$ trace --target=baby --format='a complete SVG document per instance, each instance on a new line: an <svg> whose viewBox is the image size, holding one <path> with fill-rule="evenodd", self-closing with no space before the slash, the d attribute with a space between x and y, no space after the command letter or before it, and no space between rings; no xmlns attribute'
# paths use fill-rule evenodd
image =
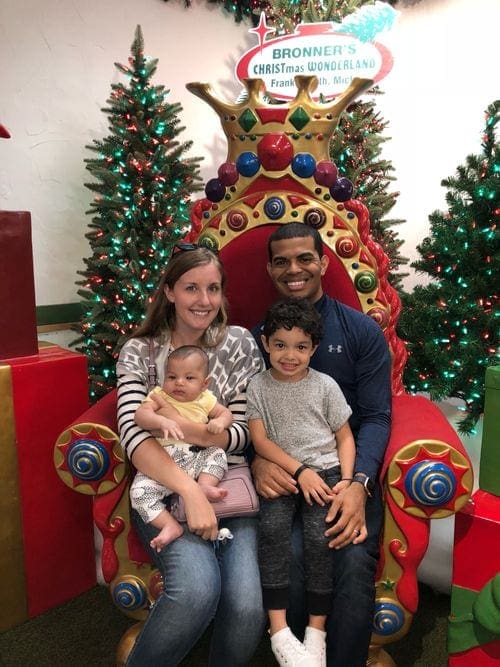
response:
<svg viewBox="0 0 500 667"><path fill-rule="evenodd" d="M207 497L212 502L220 500L227 495L227 491L217 486L227 470L227 460L224 450L214 447L197 447L184 442L184 434L176 421L161 414L162 408L174 409L182 416L198 423L206 423L208 432L215 434L219 433L232 424L232 414L229 409L220 404L212 392L208 390L208 357L202 349L196 346L186 345L173 350L167 360L163 386L153 388L135 413L135 421L140 427L153 432L178 466L199 483ZM181 535L183 530L178 521L167 511L162 500L173 492L138 471L130 489L131 504L145 522L150 523L161 531L149 544L158 551Z"/></svg>

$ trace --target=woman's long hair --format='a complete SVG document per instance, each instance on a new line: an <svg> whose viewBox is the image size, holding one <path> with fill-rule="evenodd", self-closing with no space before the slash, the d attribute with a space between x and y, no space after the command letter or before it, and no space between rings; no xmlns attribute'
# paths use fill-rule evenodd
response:
<svg viewBox="0 0 500 667"><path fill-rule="evenodd" d="M171 257L150 303L145 319L133 333L131 337L157 337L167 329L171 332L175 331L175 323L176 317L175 304L169 301L165 294L165 285L172 289L181 276L194 268L212 263L216 266L220 273L221 278L222 300L221 306L213 322L203 335L202 342L204 346L212 347L218 344L224 334L228 319L227 310L227 301L225 295L226 277L223 265L217 255L207 248L202 247L190 250L177 252Z"/></svg>

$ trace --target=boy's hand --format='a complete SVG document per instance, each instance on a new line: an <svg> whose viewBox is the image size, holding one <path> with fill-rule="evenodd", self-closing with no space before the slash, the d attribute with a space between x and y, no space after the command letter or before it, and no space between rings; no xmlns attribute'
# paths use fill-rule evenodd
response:
<svg viewBox="0 0 500 667"><path fill-rule="evenodd" d="M207 424L207 428L208 432L213 434L217 434L221 433L224 429L223 421L218 419L219 418L215 418L210 420Z"/></svg>
<svg viewBox="0 0 500 667"><path fill-rule="evenodd" d="M163 433L163 437L167 439L169 438L173 438L177 440L184 440L184 435L181 429L176 422L170 419L161 416L161 421L160 428Z"/></svg>
<svg viewBox="0 0 500 667"><path fill-rule="evenodd" d="M322 478L313 470L307 467L300 475L298 479L298 483L306 501L310 505L312 505L314 501L322 506L331 501L334 497L330 488Z"/></svg>
<svg viewBox="0 0 500 667"><path fill-rule="evenodd" d="M337 494L344 490L350 486L351 482L350 480L343 480L345 481L340 481L332 487L331 491L333 494Z"/></svg>

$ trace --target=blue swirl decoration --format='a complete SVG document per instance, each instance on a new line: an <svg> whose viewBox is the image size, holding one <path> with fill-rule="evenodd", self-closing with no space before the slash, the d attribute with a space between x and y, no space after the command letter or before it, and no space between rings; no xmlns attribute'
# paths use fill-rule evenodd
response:
<svg viewBox="0 0 500 667"><path fill-rule="evenodd" d="M285 202L279 197L270 197L265 203L263 209L266 216L270 219L275 220L280 218L284 215L286 208Z"/></svg>
<svg viewBox="0 0 500 667"><path fill-rule="evenodd" d="M438 506L445 505L455 494L457 485L453 469L449 466L441 462L428 460L417 463L408 470L405 480L405 488L408 495L415 503L427 506Z"/></svg>
<svg viewBox="0 0 500 667"><path fill-rule="evenodd" d="M128 578L128 580L119 581L114 587L112 594L113 601L122 611L135 611L146 606L148 599L145 588L139 581Z"/></svg>
<svg viewBox="0 0 500 667"><path fill-rule="evenodd" d="M256 154L252 152L246 151L241 153L238 157L236 161L236 166L238 171L242 176L247 177L251 177L255 175L260 168L260 161Z"/></svg>
<svg viewBox="0 0 500 667"><path fill-rule="evenodd" d="M377 634L385 637L393 635L399 632L402 628L404 624L404 614L400 606L392 602L376 602L375 607L373 623L373 631Z"/></svg>
<svg viewBox="0 0 500 667"><path fill-rule="evenodd" d="M89 439L81 438L73 442L70 446L67 453L67 465L69 470L73 476L83 481L98 481L107 474L110 463L110 459L108 451L102 443Z"/></svg>
<svg viewBox="0 0 500 667"><path fill-rule="evenodd" d="M314 173L316 169L316 162L314 158L311 154L307 153L299 153L294 156L291 164L293 173L302 178L306 178L311 177Z"/></svg>

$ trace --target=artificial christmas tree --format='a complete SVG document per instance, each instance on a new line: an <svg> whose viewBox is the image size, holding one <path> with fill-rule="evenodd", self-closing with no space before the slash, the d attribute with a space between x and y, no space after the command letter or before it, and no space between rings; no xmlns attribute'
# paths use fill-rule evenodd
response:
<svg viewBox="0 0 500 667"><path fill-rule="evenodd" d="M486 368L498 362L498 296L497 292L500 263L498 222L500 210L500 148L495 134L500 116L500 99L488 106L481 154L468 156L464 165L459 166L455 176L441 181L448 190L446 197L448 211L444 213L437 211L430 215L431 234L417 247L422 258L411 264L417 271L428 274L433 280L429 285L416 287L413 293L405 298L404 308L399 323L400 334L407 340L410 354L404 377L405 386L412 392L427 391L433 399L456 397L464 401L466 414L458 425L460 433L471 433L484 407L484 381Z"/></svg>
<svg viewBox="0 0 500 667"><path fill-rule="evenodd" d="M128 65L114 64L128 79L128 85L114 83L107 107L102 110L108 115L111 134L102 140L95 140L88 148L96 153L97 157L86 160L87 168L97 181L85 185L96 194L88 213L93 216L87 234L93 253L85 262L87 269L78 272L86 278L77 283L83 287L78 292L83 298L83 316L78 328L82 335L74 342L88 357L91 400L104 395L115 383L115 364L119 346L144 315L148 298L156 284L174 245L189 229L189 196L199 188L199 159L184 157L193 142L178 142L177 137L183 131L178 116L182 109L180 103L166 103L168 92L164 87L150 84L159 60L145 58L142 30L137 26Z"/></svg>

